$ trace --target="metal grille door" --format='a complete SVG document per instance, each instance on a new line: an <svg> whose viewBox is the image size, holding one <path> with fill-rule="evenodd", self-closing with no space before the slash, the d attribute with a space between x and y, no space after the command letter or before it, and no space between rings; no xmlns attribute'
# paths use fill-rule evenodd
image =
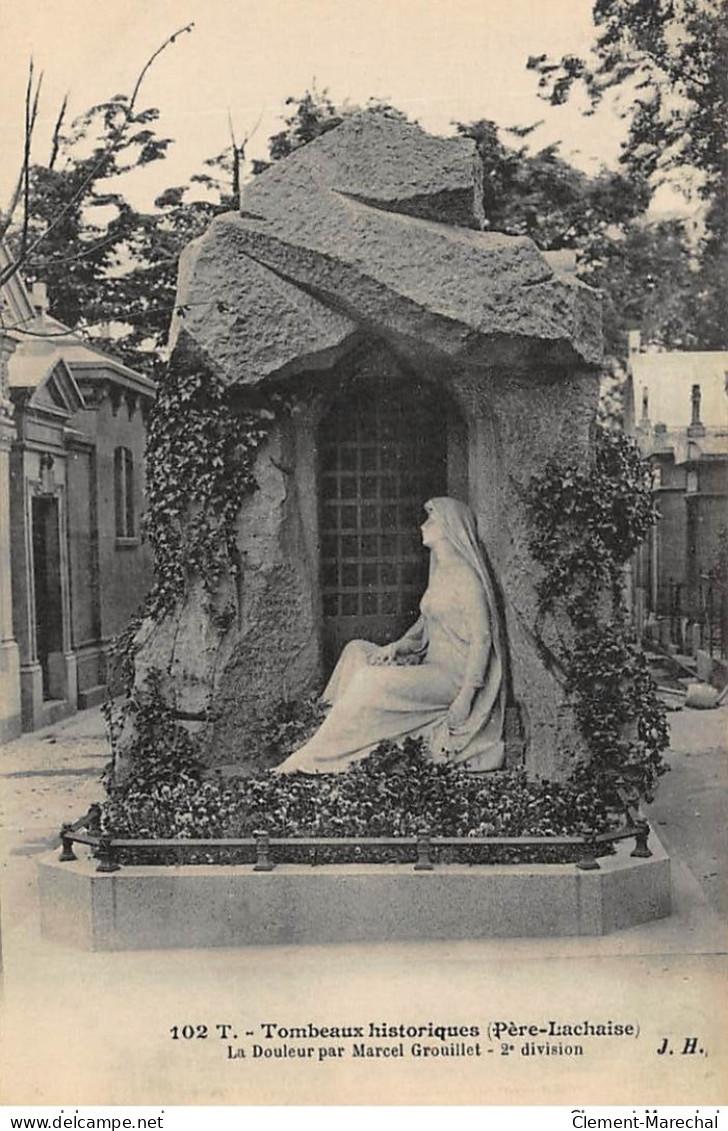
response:
<svg viewBox="0 0 728 1131"><path fill-rule="evenodd" d="M426 586L428 562L418 529L424 519L423 504L429 497L445 494L447 477L447 419L439 397L427 387L369 387L350 394L334 406L322 424L320 434L320 514L325 660L330 671L346 641L357 638L383 643L400 635L417 618L419 601Z"/></svg>

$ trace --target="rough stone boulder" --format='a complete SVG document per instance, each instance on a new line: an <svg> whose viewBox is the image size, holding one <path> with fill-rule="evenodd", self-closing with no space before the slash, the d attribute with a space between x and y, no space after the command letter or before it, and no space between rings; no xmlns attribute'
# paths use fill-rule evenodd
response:
<svg viewBox="0 0 728 1131"><path fill-rule="evenodd" d="M482 220L480 164L470 138L432 138L415 126L370 114L349 120L264 173L244 189L241 213L221 215L183 256L178 300L185 310L184 327L229 382L251 384L315 364L363 325L415 343L448 359L471 364L489 361L502 338L516 338L570 361L598 362L601 348L598 296L570 275L557 272L530 239L475 230Z"/></svg>

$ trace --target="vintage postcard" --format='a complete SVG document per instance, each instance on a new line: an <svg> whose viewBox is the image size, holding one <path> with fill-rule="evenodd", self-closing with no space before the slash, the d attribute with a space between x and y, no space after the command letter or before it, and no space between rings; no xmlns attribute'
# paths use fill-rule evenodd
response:
<svg viewBox="0 0 728 1131"><path fill-rule="evenodd" d="M595 6L588 0L193 0L101 6L82 0L44 0L7 11L2 39L0 229L0 785L2 796L3 1105L143 1105L147 1107L281 1105L606 1105L632 1108L636 1127L653 1127L661 1105L714 1108L726 1100L726 881L728 369L721 248L725 111L718 0L695 0L641 14L626 0Z"/></svg>

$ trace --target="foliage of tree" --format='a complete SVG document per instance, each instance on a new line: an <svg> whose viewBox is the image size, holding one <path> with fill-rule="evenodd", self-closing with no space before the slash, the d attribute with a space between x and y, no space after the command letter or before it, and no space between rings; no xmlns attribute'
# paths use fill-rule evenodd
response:
<svg viewBox="0 0 728 1131"><path fill-rule="evenodd" d="M95 119L100 118L102 134L85 165L74 167L71 187L60 194L62 199L50 200L51 214L40 211L39 217L41 230L31 239L33 212L31 194L34 172L32 150L39 109L43 74L36 79L33 59L29 64L25 100L23 154L17 183L6 210L0 213L0 238L5 237L15 220L16 212L22 203L22 216L11 260L0 271L0 286L8 281L82 203L87 194L94 195L93 187L99 179L110 177L163 156L170 139L158 140L148 126L159 116L156 110L137 111L137 103L145 77L157 59L183 34L190 32L194 25L190 23L174 32L153 52L140 71L130 95L117 95L109 101L93 107L74 121L70 137L63 135L69 96L64 99L54 126L47 169L53 171L63 145L89 139ZM133 150L135 154L129 165L128 154Z"/></svg>
<svg viewBox="0 0 728 1131"><path fill-rule="evenodd" d="M663 345L692 345L701 348L728 348L728 332L723 311L728 284L728 28L724 0L594 0L593 16L597 32L592 61L570 55L554 61L545 55L531 56L527 65L538 74L542 95L554 105L565 103L576 86L587 91L591 113L609 93L614 94L629 127L619 162L628 178L647 181L652 188L668 180L689 197L703 202L705 235L690 251L693 257L689 279L681 269L670 307L682 303L685 329L675 341L665 326L660 328L656 340ZM669 233L665 269L674 262L675 232ZM654 232L653 249L663 232Z"/></svg>
<svg viewBox="0 0 728 1131"><path fill-rule="evenodd" d="M252 167L253 174L263 172L272 163L288 156L297 149L321 136L337 126L347 117L362 113L376 113L403 120L408 120L406 114L386 101L373 97L369 99L364 107L351 103L345 103L338 107L331 101L327 88L319 92L315 83L300 96L288 96L284 104L291 108L284 118L284 129L271 136L268 141L269 161L254 160Z"/></svg>
<svg viewBox="0 0 728 1131"><path fill-rule="evenodd" d="M129 364L153 372L159 367L174 304L179 254L188 242L204 231L213 215L229 206L221 182L207 173L198 177L207 187L218 187L217 200L188 200L191 186L170 187L156 198L153 211L142 212L130 204L123 191L123 175L164 157L172 139L158 137L154 128L159 112L153 108L133 113L134 130L118 126L127 111L126 100L122 96L94 107L73 122L68 134L58 135L54 162L30 168L28 203L29 253L22 268L26 281L43 280L48 284L50 314L71 327L96 327L94 337L99 340L99 327L113 323L113 336L105 340L114 353ZM115 144L110 144L116 132L121 135Z"/></svg>
<svg viewBox="0 0 728 1131"><path fill-rule="evenodd" d="M51 300L51 313L74 326L82 317L101 321L109 313L99 295L98 280L116 265L124 246L137 227L138 215L115 187L116 179L135 167L140 167L163 158L171 139L157 137L152 126L159 114L151 108L134 114L132 124L125 96L120 96L93 107L73 122L68 133L55 135L52 157L46 165L34 164L29 171L28 225L31 249L23 268L26 279L41 278L48 283Z"/></svg>
<svg viewBox="0 0 728 1131"><path fill-rule="evenodd" d="M528 235L544 250L582 247L584 243L595 239L613 225L623 225L642 213L649 199L649 192L644 181L628 181L622 174L604 170L594 178L580 172L560 157L558 145L552 145L532 154L527 144L516 148L501 141L501 131L495 122L486 119L467 124L457 123L457 133L474 139L484 168L484 192L483 201L487 227L494 231ZM533 126L508 132L524 139L537 128Z"/></svg>
<svg viewBox="0 0 728 1131"><path fill-rule="evenodd" d="M701 244L699 261L690 298L690 322L700 342L700 348L728 350L728 320L726 316L726 298L728 294L728 172L726 172L706 213L706 235Z"/></svg>
<svg viewBox="0 0 728 1131"><path fill-rule="evenodd" d="M611 90L618 94L624 115L629 117L629 131L621 160L625 168L636 175L666 177L675 172L683 176L687 165L703 174L697 191L710 199L726 172L726 123L728 119L728 25L723 0L594 0L593 15L597 35L593 50L594 64L570 54L555 62L544 55L530 57L527 66L538 73L540 88L552 104L565 103L576 83L584 86L593 110Z"/></svg>
<svg viewBox="0 0 728 1131"><path fill-rule="evenodd" d="M50 314L79 332L91 328L94 338L132 366L155 373L161 368L168 328L174 305L179 254L189 241L203 232L214 214L234 205L239 186L239 169L245 142L238 146L233 135L231 148L206 163L206 170L191 178L191 185L170 187L158 196L151 211L143 212L131 205L125 194L125 176L165 157L173 140L157 135L158 109L138 107L142 79L159 56L189 25L169 37L144 65L130 95L119 94L94 106L66 125L67 99L58 116L45 163L30 161L30 148L40 92L31 67L26 102L25 158L18 185L0 225L0 234L7 232L13 258L0 274L0 284L21 268L26 282L42 281L47 284ZM198 183L208 199L188 199ZM21 209L21 218L12 224L16 209ZM108 325L109 337L100 332Z"/></svg>
<svg viewBox="0 0 728 1131"><path fill-rule="evenodd" d="M301 97L290 96L286 98L285 105L292 108L284 118L285 125L283 129L270 137L268 143L270 162L257 161L254 166L254 172L261 172L271 163L286 157L295 150L321 136L341 123L343 116L330 99L326 90L319 92L314 83L313 90L306 90Z"/></svg>
<svg viewBox="0 0 728 1131"><path fill-rule="evenodd" d="M602 233L587 242L580 256L579 275L582 280L599 289L602 295L602 304L605 350L608 357L624 359L627 347L627 334L630 328L639 327L646 342L667 349L690 349L705 348L706 342L696 315L696 265L683 225L675 221L646 224L642 218L614 231Z"/></svg>
<svg viewBox="0 0 728 1131"><path fill-rule="evenodd" d="M488 118L456 126L458 133L474 138L484 165L484 211L489 229L530 236L544 250L570 248L576 252L578 276L603 291L607 355L625 358L627 329L640 324L647 339L666 348L727 348L728 334L722 304L728 284L725 146L722 142L726 78L718 63L726 35L715 0L595 0L596 66L570 56L556 63L541 55L530 59L545 97L556 103L565 101L576 83L584 83L594 106L610 91L625 93L630 130L620 169L590 176L573 168L552 145L534 153L529 147L533 126L502 131ZM27 166L14 197L26 206L23 222L15 227L26 279L47 281L52 314L73 327L113 325L108 343L127 363L154 373L161 371L168 325L174 306L178 258L185 245L204 231L214 214L239 204L246 140L233 143L186 184L165 189L146 213L131 206L124 193L124 175L165 157L172 140L156 135L157 109L136 107L143 74L176 33L149 59L130 97L119 95L90 109L64 129L65 105L60 112L47 163ZM269 161L253 161L252 172L259 172L337 126L348 115L364 111L407 117L388 103L372 98L364 107L334 104L327 91L313 87L287 99L283 128L268 139ZM645 214L656 179L679 169L688 160L700 174L698 190L706 202L706 235L697 249L681 223L650 223ZM30 81L26 101L27 130L32 134L39 92ZM205 189L205 199L192 199L198 188Z"/></svg>

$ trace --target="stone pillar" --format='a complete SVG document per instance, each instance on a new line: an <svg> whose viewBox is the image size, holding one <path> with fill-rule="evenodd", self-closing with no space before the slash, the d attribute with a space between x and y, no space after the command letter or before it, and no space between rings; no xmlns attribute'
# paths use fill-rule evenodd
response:
<svg viewBox="0 0 728 1131"><path fill-rule="evenodd" d="M687 430L688 437L701 437L705 435L705 428L701 420L701 388L700 384L693 384L691 391L691 422Z"/></svg>
<svg viewBox="0 0 728 1131"><path fill-rule="evenodd" d="M10 530L10 448L15 435L15 426L12 416L12 407L8 395L7 372L7 361L16 344L9 338L0 336L0 743L15 737L21 733L20 679L19 650L13 634L13 617L11 575Z"/></svg>

